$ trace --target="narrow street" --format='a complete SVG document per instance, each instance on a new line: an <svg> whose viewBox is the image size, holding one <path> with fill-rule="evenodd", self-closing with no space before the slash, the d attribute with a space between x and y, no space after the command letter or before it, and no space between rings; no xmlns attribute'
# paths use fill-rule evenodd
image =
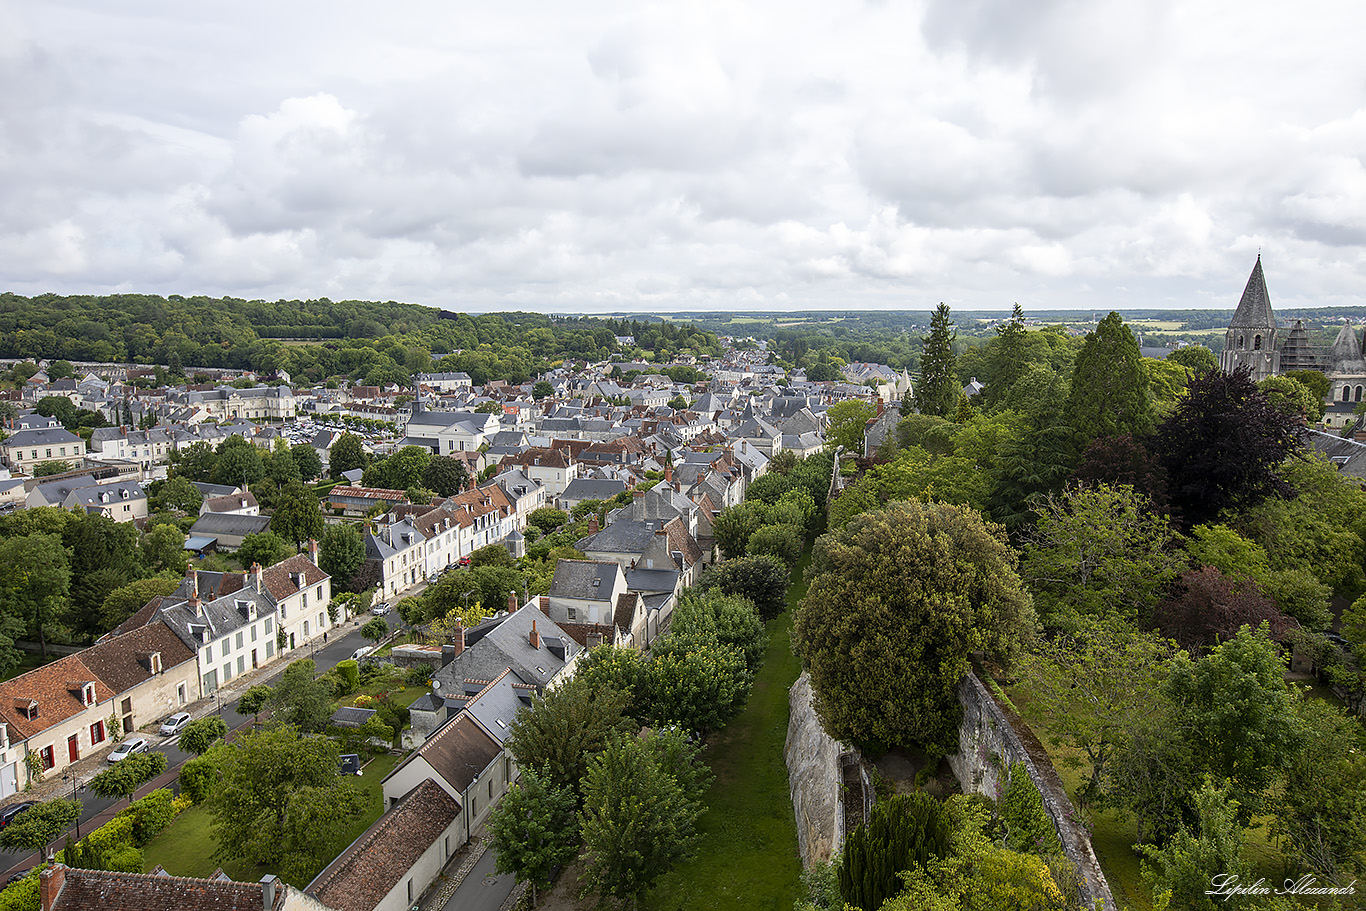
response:
<svg viewBox="0 0 1366 911"><path fill-rule="evenodd" d="M499 874L495 872L496 856L493 850L489 848L476 863L444 906L445 911L498 911L516 884L514 874Z"/></svg>

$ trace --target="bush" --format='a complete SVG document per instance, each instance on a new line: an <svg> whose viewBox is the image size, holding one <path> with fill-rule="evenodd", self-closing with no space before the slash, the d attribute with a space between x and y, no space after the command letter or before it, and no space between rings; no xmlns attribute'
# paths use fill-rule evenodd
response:
<svg viewBox="0 0 1366 911"><path fill-rule="evenodd" d="M179 779L182 795L187 796L194 803L199 804L209 797L218 779L217 763L208 755L188 759L182 766L179 775Z"/></svg>
<svg viewBox="0 0 1366 911"><path fill-rule="evenodd" d="M434 673L433 669L428 665L424 663L420 663L410 668L406 671L404 679L406 685L415 686L421 686L425 687L429 685Z"/></svg>
<svg viewBox="0 0 1366 911"><path fill-rule="evenodd" d="M177 806L177 799L170 789L160 788L151 792L119 813L115 818L126 816L132 819L132 842L139 847L144 846L169 825L184 807L184 805Z"/></svg>
<svg viewBox="0 0 1366 911"><path fill-rule="evenodd" d="M332 670L342 683L342 689L340 695L348 695L355 692L358 688L360 683L360 674L358 661L348 659L339 662Z"/></svg>
<svg viewBox="0 0 1366 911"><path fill-rule="evenodd" d="M43 867L35 867L29 874L19 881L4 888L0 893L0 911L39 911L40 906L39 883L39 872Z"/></svg>
<svg viewBox="0 0 1366 911"><path fill-rule="evenodd" d="M1045 811L1040 793L1022 763L1011 764L1009 781L1000 800L999 817L1005 828L1005 846L1012 850L1046 856L1061 853L1061 846L1054 825Z"/></svg>
<svg viewBox="0 0 1366 911"><path fill-rule="evenodd" d="M868 823L855 828L847 840L838 870L839 889L844 901L863 909L880 909L885 900L901 891L902 882L897 872L927 865L931 860L944 857L949 854L951 826L945 806L922 792L914 792L875 804Z"/></svg>
<svg viewBox="0 0 1366 911"><path fill-rule="evenodd" d="M121 813L107 823L94 830L78 843L81 865L88 869L122 869L106 866L114 856L126 848L135 848L133 834L134 822L132 816Z"/></svg>

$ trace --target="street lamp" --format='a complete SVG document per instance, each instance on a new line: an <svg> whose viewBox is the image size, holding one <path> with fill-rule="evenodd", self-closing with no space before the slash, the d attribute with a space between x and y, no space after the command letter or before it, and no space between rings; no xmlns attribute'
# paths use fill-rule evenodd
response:
<svg viewBox="0 0 1366 911"><path fill-rule="evenodd" d="M68 771L63 773L63 780L70 780L72 785L73 793L73 799L79 803L77 793L78 777L72 774ZM79 825L80 823L80 808L78 808L77 816L75 822L75 826L76 840L79 841L81 837Z"/></svg>
<svg viewBox="0 0 1366 911"><path fill-rule="evenodd" d="M218 693L214 692L211 697L215 704L217 713L220 718L222 717L222 701Z"/></svg>

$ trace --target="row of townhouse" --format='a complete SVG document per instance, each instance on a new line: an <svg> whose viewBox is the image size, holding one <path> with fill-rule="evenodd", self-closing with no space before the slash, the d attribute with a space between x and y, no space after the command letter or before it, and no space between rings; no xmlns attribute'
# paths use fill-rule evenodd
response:
<svg viewBox="0 0 1366 911"><path fill-rule="evenodd" d="M297 648L324 635L334 626L326 607L331 598L331 577L317 566L317 543L310 540L309 555L297 554L266 569L255 564L248 572L205 572L190 566L180 584L171 594L153 600L111 634L116 640L127 632L160 622L170 628L194 653L198 663L196 698L209 695L228 682L275 659L283 651Z"/></svg>
<svg viewBox="0 0 1366 911"><path fill-rule="evenodd" d="M376 526L368 526L365 536L366 557L380 565L381 591L385 597L394 597L426 579L460 562L482 546L518 541L532 511L545 505L546 491L521 471L511 470L498 475L485 485L461 492L434 505L398 507Z"/></svg>

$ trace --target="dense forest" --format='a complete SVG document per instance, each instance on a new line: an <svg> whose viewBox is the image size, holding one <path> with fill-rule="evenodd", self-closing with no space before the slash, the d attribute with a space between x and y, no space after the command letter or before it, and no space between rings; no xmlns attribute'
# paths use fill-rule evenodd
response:
<svg viewBox="0 0 1366 911"><path fill-rule="evenodd" d="M408 383L413 372L466 371L477 385L495 378L521 384L562 359L601 360L615 354L666 361L682 354L715 356L721 352L713 333L676 323L554 317L529 313L468 315L393 302L311 300L266 302L224 298L136 295L80 296L42 295L30 298L0 293L0 357L125 362L165 365L173 375L194 367L248 369L266 376L285 369L296 382L320 382L341 376L371 384ZM635 345L618 345L617 335L633 335Z"/></svg>

